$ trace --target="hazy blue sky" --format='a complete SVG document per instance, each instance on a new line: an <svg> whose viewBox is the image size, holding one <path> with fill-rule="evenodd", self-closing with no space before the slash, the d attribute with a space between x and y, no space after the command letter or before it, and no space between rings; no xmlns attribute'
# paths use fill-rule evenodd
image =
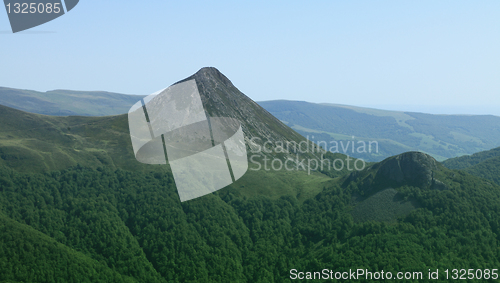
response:
<svg viewBox="0 0 500 283"><path fill-rule="evenodd" d="M0 9L0 86L46 91L54 89L101 90L131 94L150 94L190 75L205 66L214 66L227 76L242 91L256 101L280 99L335 103L363 106L378 106L389 109L412 110L436 113L479 113L500 115L500 1L245 1L180 1L80 0L79 4L67 14L51 22L19 34L11 34L6 11Z"/></svg>

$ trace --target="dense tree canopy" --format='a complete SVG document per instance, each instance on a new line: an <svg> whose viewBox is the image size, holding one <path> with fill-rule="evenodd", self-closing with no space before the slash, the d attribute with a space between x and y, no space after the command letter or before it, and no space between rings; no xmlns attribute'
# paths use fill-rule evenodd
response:
<svg viewBox="0 0 500 283"><path fill-rule="evenodd" d="M234 186L201 198L180 203L171 175L156 172L140 173L104 168L91 169L78 166L71 169L42 174L19 173L4 167L0 171L0 281L17 282L116 281L163 282L289 282L291 268L304 271L341 270L360 268L376 271L422 271L425 275L428 269L464 268L491 269L499 267L500 249L500 191L498 187L465 173L448 170L440 178L447 181L448 190L428 190L404 185L396 189L405 197L417 200L422 206L394 223L374 222L355 222L350 213L352 206L352 194L361 190L356 182L331 184L316 196L301 202L291 195L275 198L242 196Z"/></svg>

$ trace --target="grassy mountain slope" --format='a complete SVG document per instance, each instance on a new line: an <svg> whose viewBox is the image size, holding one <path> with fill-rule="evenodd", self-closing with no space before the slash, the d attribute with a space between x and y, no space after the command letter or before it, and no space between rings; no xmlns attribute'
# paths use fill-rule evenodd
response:
<svg viewBox="0 0 500 283"><path fill-rule="evenodd" d="M114 115L126 113L132 105L144 96L129 95L99 91L84 91L56 90L45 92L41 92L0 87L0 104L10 107L28 112L48 115L63 116L71 115L88 116L97 116Z"/></svg>
<svg viewBox="0 0 500 283"><path fill-rule="evenodd" d="M119 167L138 170L142 165L134 160L128 129L128 124L126 116L91 117L81 117L77 116L63 117L49 116L27 113L0 105L0 164L26 172L55 170L59 170L80 164L86 166L95 167L104 165L113 167Z"/></svg>
<svg viewBox="0 0 500 283"><path fill-rule="evenodd" d="M345 153L355 157L359 157L374 161L379 161L389 156L412 150L424 151L441 160L462 155L469 154L499 146L500 130L497 126L500 122L500 117L492 116L436 115L407 112L388 111L340 105L324 104L317 104L295 101L266 101L258 103L271 113L304 136L309 136L311 140L322 141L334 141L345 143L355 141L357 146L358 141L377 141L379 145L379 151L366 153L355 148L354 152L348 149ZM339 152L344 153L339 145Z"/></svg>

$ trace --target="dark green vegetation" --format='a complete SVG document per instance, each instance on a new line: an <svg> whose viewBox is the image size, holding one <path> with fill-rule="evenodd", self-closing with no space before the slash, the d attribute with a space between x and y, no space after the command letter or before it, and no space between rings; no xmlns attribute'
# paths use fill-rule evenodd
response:
<svg viewBox="0 0 500 283"><path fill-rule="evenodd" d="M126 113L132 105L144 96L129 95L99 91L82 91L60 90L41 92L0 87L0 104L17 109L33 113L61 116L73 115L88 116L97 116L114 115Z"/></svg>
<svg viewBox="0 0 500 283"><path fill-rule="evenodd" d="M354 157L363 158L370 161L379 161L387 157L411 150L418 150L426 152L440 160L491 149L500 145L500 117L488 115L480 116L454 115L435 115L419 113L390 111L340 105L326 104L318 104L296 101L267 101L258 103L279 119L304 136L309 136L310 140L328 142L333 141L342 142L346 148L348 142L356 141L355 149L353 153L350 146L346 153L339 145L338 152L347 154ZM358 141L378 141L380 151L370 153L358 152Z"/></svg>
<svg viewBox="0 0 500 283"><path fill-rule="evenodd" d="M290 282L290 268L302 271L320 271L325 268L338 271L360 268L395 273L399 271L423 272L425 278L414 282L425 282L428 269L464 268L491 269L500 267L500 186L462 171L447 169L427 154L412 152L388 158L381 162L368 164L365 170L358 172L320 171L309 175L303 171L249 171L234 184L204 197L181 203L169 167L139 164L135 159L131 148L126 116L98 117L52 117L27 113L0 106L0 282ZM242 118L246 137L268 138L274 143L281 141L303 141L301 137L241 94L227 79L213 69L203 69L198 73L203 102L211 114ZM328 159L345 158L342 154L327 154ZM271 153L267 157L286 158L286 154ZM432 282L450 282L442 278ZM314 158L314 153L300 156Z"/></svg>
<svg viewBox="0 0 500 283"><path fill-rule="evenodd" d="M415 170L424 174L430 170L435 175L427 183L405 178L399 179L397 174L381 183L377 176L386 174L383 168L387 165L390 172L398 172L391 162L374 165L365 171L326 183L320 192L302 201L290 194L272 198L264 195L245 196L238 187L240 182L210 195L181 204L170 175L157 172L133 172L119 169L75 167L50 173L20 173L4 167L0 168L0 202L1 212L0 223L0 280L48 282L60 280L96 281L167 282L287 282L292 268L305 271L320 271L324 268L344 271L350 268L366 268L376 271L426 271L430 268L496 268L500 263L499 237L500 233L500 188L468 174L450 170L438 165L431 170L424 165ZM418 208L389 222L355 221L350 212L385 188L390 183L402 201L418 202ZM438 178L445 186L439 189L432 184Z"/></svg>
<svg viewBox="0 0 500 283"><path fill-rule="evenodd" d="M494 158L500 157L500 147L486 151L478 152L473 154L450 159L444 161L442 164L451 169L464 169L469 167L474 166Z"/></svg>
<svg viewBox="0 0 500 283"><path fill-rule="evenodd" d="M54 239L28 225L20 223L2 214L0 217L0 271L1 273L0 278L1 282L64 282L68 281L79 282L83 279L94 282L98 281L103 282L136 282L133 279L122 275L108 267L104 264L92 258L65 246Z"/></svg>
<svg viewBox="0 0 500 283"><path fill-rule="evenodd" d="M449 159L443 162L443 165L451 169L462 169L467 172L473 175L481 177L492 181L499 185L500 185L500 147L487 151L479 152L469 156L465 156Z"/></svg>

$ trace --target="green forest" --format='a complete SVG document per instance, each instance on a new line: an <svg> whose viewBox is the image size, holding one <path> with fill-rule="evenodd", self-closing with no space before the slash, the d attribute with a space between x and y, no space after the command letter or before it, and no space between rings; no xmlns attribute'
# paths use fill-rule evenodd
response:
<svg viewBox="0 0 500 283"><path fill-rule="evenodd" d="M415 200L421 206L393 222L355 221L351 215L353 194L363 194L366 182L355 176L338 177L314 197L301 201L292 196L271 197L257 196L249 198L239 193L236 184L202 198L180 203L171 174L157 172L134 172L103 167L91 168L76 166L69 169L47 173L20 173L6 167L0 168L0 282L290 282L290 270L319 271L326 269L342 271L359 268L375 271L422 271L426 277L428 269L497 269L500 265L500 187L463 172L441 168L437 175L447 185L447 190L432 190L404 184L396 188L402 198ZM347 280L347 282L369 282L369 280ZM427 282L423 279L399 282ZM432 282L449 282L442 278ZM372 168L368 168L364 174L371 174Z"/></svg>

